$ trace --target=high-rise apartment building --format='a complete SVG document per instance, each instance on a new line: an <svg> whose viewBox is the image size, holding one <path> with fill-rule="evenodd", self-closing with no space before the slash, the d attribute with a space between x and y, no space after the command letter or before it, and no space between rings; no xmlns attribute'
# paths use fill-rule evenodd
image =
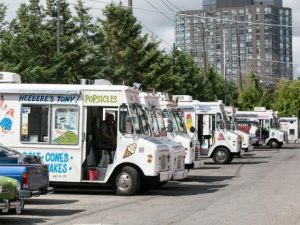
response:
<svg viewBox="0 0 300 225"><path fill-rule="evenodd" d="M203 10L197 10L181 11L176 14L175 27L175 41L177 46L184 50L193 54L200 66L210 65L223 74L227 79L231 79L241 85L244 77L252 72L259 76L260 80L272 83L276 82L281 78L293 79L292 36L292 12L290 8L282 7L282 0L203 0Z"/></svg>

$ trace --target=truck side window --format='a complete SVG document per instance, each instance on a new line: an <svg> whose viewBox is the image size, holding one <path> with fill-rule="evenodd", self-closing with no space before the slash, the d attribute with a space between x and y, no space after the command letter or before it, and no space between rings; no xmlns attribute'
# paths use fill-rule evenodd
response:
<svg viewBox="0 0 300 225"><path fill-rule="evenodd" d="M21 124L21 141L26 142L34 143L43 142L48 142L49 140L45 137L49 136L48 132L49 124L49 106L47 105L22 105Z"/></svg>
<svg viewBox="0 0 300 225"><path fill-rule="evenodd" d="M120 117L119 124L120 132L123 134L127 133L128 134L132 134L133 132L132 118L131 117L129 113L129 111L127 105L124 104L120 106L120 110L119 117Z"/></svg>
<svg viewBox="0 0 300 225"><path fill-rule="evenodd" d="M79 120L78 122L79 115L79 111L78 107L71 107L55 106L54 105L53 110L54 120L53 118L54 123L51 130L51 135L52 143L55 144L73 145L78 144L79 138L78 139L79 127Z"/></svg>

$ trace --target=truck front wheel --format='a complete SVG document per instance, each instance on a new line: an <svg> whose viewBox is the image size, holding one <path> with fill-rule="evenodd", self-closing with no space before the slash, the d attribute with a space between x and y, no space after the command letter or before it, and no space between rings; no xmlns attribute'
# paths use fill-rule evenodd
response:
<svg viewBox="0 0 300 225"><path fill-rule="evenodd" d="M140 177L138 172L135 168L128 166L126 166L122 168L116 176L115 181L115 191L117 195L129 196L132 195L136 194L139 190L140 186Z"/></svg>
<svg viewBox="0 0 300 225"><path fill-rule="evenodd" d="M216 150L215 151L213 155L213 159L216 164L224 164L229 163L231 156L230 152L225 148L219 148Z"/></svg>
<svg viewBox="0 0 300 225"><path fill-rule="evenodd" d="M280 145L278 141L276 140L271 140L269 143L269 147L273 149L275 148L279 148L279 144Z"/></svg>

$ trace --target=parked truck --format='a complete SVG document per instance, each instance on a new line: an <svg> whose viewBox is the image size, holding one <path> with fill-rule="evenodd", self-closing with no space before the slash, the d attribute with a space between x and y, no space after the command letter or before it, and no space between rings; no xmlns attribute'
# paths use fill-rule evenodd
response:
<svg viewBox="0 0 300 225"><path fill-rule="evenodd" d="M20 153L19 152L4 145L0 144L0 176L4 176L9 177L15 179L19 182L20 186L20 198L28 198L45 194L52 192L53 190L49 185L49 179L48 166L42 163L40 158L36 156L25 155Z"/></svg>
<svg viewBox="0 0 300 225"><path fill-rule="evenodd" d="M160 141L168 146L170 150L170 167L172 171L172 180L181 180L185 178L188 173L185 167L185 151L183 146L180 142L176 142L168 137L166 128L164 122L163 118L163 114L160 108L159 103L159 97L152 93L140 92L141 103L145 106L145 110L148 112L149 123L154 136Z"/></svg>
<svg viewBox="0 0 300 225"><path fill-rule="evenodd" d="M279 117L279 127L287 132L288 138L289 143L297 143L300 136L299 124L299 120L297 116L296 118L295 116L293 117Z"/></svg>
<svg viewBox="0 0 300 225"><path fill-rule="evenodd" d="M229 126L224 107L223 101L213 102L201 102L197 100L193 100L192 96L186 95L176 95L172 97L178 100L178 105L182 108L184 112L185 122L188 128L192 126L196 128L197 133L197 137L201 144L202 152L202 157L213 158L214 163L223 164L230 163L233 159L235 155L240 156L243 152L241 145L241 139L239 135L234 133L228 128ZM189 133L192 136L196 135L193 133Z"/></svg>
<svg viewBox="0 0 300 225"><path fill-rule="evenodd" d="M237 119L237 123L240 125L246 125L248 124L252 126L252 122L254 122L258 125L256 133L259 139L258 140L258 144L261 145L269 146L271 148L278 148L282 147L283 143L288 141L287 136L284 131L279 130L278 122L276 118L275 119L275 114L273 110L268 110L267 111L265 107L256 107L255 106L254 111L237 111L236 115ZM248 128L251 129L251 127Z"/></svg>
<svg viewBox="0 0 300 225"><path fill-rule="evenodd" d="M183 119L183 114L181 109L176 102L169 98L168 94L163 92L159 92L156 94L159 98L159 104L161 109L162 109L164 121L167 128L168 137L177 142L179 142L184 146L185 152L185 169L197 169L203 166L204 162L201 157L201 153L202 149L201 148L200 143L196 137L188 135L186 126Z"/></svg>
<svg viewBox="0 0 300 225"><path fill-rule="evenodd" d="M237 109L235 107L231 106L225 106L225 110L227 117L229 121L230 126L229 128L235 133L239 135L240 135L242 142L242 148L244 151L248 151L250 146L251 146L250 137L249 133L246 132L238 129L236 118L236 113Z"/></svg>
<svg viewBox="0 0 300 225"><path fill-rule="evenodd" d="M140 187L170 180L172 175L169 165L170 152L167 146L159 141L152 135L148 121L147 115L140 102L138 89L122 85L114 85L97 80L88 83L82 80L81 84L22 84L19 74L0 72L0 82L1 98L0 105L5 106L0 112L0 118L7 120L9 125L0 131L3 143L12 147L23 153L40 156L49 168L49 178L52 185L62 185L79 183L112 186L117 195L134 195L139 191ZM104 143L104 137L101 133L99 128L105 120L108 113L113 114L116 119L115 142L112 146ZM104 156L106 151L109 155L109 161Z"/></svg>

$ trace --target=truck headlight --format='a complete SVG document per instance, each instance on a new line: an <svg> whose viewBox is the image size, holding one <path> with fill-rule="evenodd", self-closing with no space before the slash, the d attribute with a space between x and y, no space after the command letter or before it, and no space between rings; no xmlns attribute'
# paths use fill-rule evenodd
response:
<svg viewBox="0 0 300 225"><path fill-rule="evenodd" d="M19 193L21 189L21 185L19 181L17 181L16 190L18 193Z"/></svg>

